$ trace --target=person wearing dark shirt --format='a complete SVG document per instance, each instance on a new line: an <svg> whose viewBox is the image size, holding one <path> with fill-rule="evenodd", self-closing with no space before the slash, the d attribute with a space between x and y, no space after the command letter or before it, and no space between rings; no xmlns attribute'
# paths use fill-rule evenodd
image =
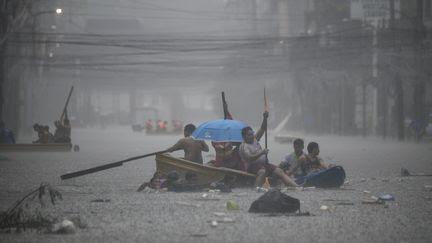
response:
<svg viewBox="0 0 432 243"><path fill-rule="evenodd" d="M5 123L2 121L0 121L0 143L3 144L15 144L15 138L13 132L9 129L5 127Z"/></svg>

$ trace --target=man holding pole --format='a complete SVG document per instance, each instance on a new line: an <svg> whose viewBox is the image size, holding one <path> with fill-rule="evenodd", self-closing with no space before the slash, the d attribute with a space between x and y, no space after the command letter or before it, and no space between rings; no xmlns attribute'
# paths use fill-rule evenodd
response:
<svg viewBox="0 0 432 243"><path fill-rule="evenodd" d="M259 143L260 138L263 136L267 125L268 111L263 112L263 121L259 130L255 134L251 127L246 127L242 129L242 136L244 141L240 146L239 152L241 158L245 165L246 171L253 174L257 175L255 183L255 187L261 187L264 183L266 176L273 176L282 180L286 186L298 186L289 176L285 174L283 170L268 162L267 158L268 150L267 148L263 149Z"/></svg>
<svg viewBox="0 0 432 243"><path fill-rule="evenodd" d="M59 143L71 143L71 137L70 139L71 132L71 128L69 120L67 116L67 110L65 113L63 122L59 120L57 120L54 122L56 129L54 135L54 142Z"/></svg>

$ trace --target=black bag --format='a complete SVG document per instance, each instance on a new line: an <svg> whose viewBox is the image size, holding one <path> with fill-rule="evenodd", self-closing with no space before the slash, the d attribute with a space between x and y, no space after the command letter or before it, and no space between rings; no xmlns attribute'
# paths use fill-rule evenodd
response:
<svg viewBox="0 0 432 243"><path fill-rule="evenodd" d="M255 213L293 213L300 210L300 201L297 199L280 192L280 190L272 190L267 192L263 195L253 202L248 212Z"/></svg>

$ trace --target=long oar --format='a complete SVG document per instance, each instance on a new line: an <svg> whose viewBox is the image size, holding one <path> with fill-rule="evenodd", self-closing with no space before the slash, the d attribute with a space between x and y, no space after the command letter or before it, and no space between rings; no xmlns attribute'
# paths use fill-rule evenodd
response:
<svg viewBox="0 0 432 243"><path fill-rule="evenodd" d="M267 119L266 117L265 131L264 129L265 141L265 147L267 150L268 146L267 131ZM268 112L268 106L266 94L266 90L264 86L264 107L266 112ZM266 156L266 160L268 163L268 156L266 153L265 158Z"/></svg>
<svg viewBox="0 0 432 243"><path fill-rule="evenodd" d="M66 102L63 109L60 119L61 122L63 122L63 119L66 114L68 105L73 91L74 89L74 88L72 85L70 91L66 100Z"/></svg>
<svg viewBox="0 0 432 243"><path fill-rule="evenodd" d="M139 156L137 156L125 159L120 161L107 164L91 168L84 170L68 173L60 176L61 179L64 180L77 177L84 175L89 174L108 169L121 166L125 163L131 161L136 160L147 157L167 152L166 150L162 150L164 151L160 151L147 154Z"/></svg>

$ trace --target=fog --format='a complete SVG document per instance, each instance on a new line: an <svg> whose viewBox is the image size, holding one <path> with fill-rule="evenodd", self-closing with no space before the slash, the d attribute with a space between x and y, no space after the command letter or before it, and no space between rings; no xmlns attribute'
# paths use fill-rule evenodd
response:
<svg viewBox="0 0 432 243"><path fill-rule="evenodd" d="M186 122L201 122L222 115L220 92L225 91L229 108L236 118L258 126L263 108L263 89L267 89L271 115L269 122L273 129L287 116L291 116L285 129L318 134L359 135L421 140L430 120L431 106L429 61L430 51L428 30L431 22L429 0L421 4L382 0L372 4L367 1L303 1L297 0L275 1L226 0L222 1L168 0L155 2L134 0L114 1L83 0L79 1L52 0L24 5L10 3L4 7L17 15L6 20L2 40L2 90L3 100L1 112L6 124L22 136L29 135L33 123L52 123L61 114L70 86L75 88L68 110L73 125L79 127L100 126L101 120L112 125L132 125L136 116L135 111L144 107L155 107L160 114L156 119L169 120L177 119ZM418 122L422 131L413 132L409 125ZM58 7L62 9L61 13L54 12Z"/></svg>
<svg viewBox="0 0 432 243"><path fill-rule="evenodd" d="M0 0L0 118L7 128L0 131L1 144L7 134L15 134L16 145L0 144L0 241L65 241L104 242L108 241L145 242L431 242L431 202L432 81L432 0L176 0ZM300 199L302 212L310 212L312 217L291 217L287 215L259 215L248 213L250 204L263 194L262 188L234 188L230 194L208 191L176 193L159 190L136 192L139 185L150 180L157 169L154 155L131 160L129 164L106 169L71 180L60 180L60 175L166 149L183 137L183 126L189 123L199 125L206 121L224 117L222 91L233 118L244 122L257 130L261 124L264 110L269 110L268 129L261 145L269 149L268 161L276 165L291 151L294 138L319 142L320 157L326 162L343 167L346 174L345 183L336 189L305 188L283 188L287 194ZM30 231L26 234L5 234L3 216L13 203L43 181L49 183L63 193L64 199L52 212L58 219L80 217L89 224L72 235L56 235ZM32 144L40 135L32 129L34 124L48 125L54 133L54 123L67 115L71 123L71 143ZM216 159L215 149L207 142L211 150L203 154L204 163ZM235 201L240 208L236 211L227 210L227 201ZM377 196L389 194L396 200L383 202ZM415 176L401 174L402 168L408 168ZM183 151L175 151L172 156L183 157ZM363 203L374 199L375 205Z"/></svg>

